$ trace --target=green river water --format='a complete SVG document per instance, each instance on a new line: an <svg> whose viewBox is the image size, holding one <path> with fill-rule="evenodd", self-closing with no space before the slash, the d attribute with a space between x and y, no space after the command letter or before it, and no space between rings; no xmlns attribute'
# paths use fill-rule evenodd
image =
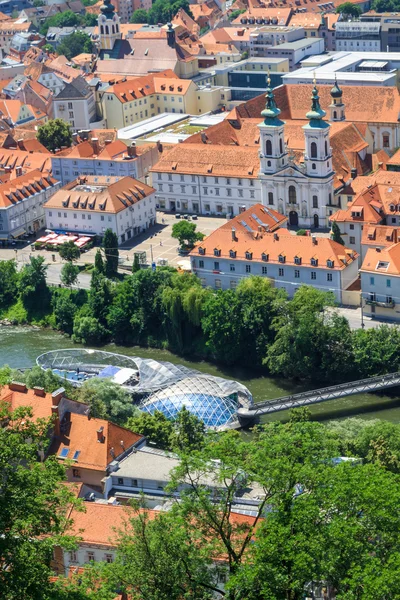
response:
<svg viewBox="0 0 400 600"><path fill-rule="evenodd" d="M252 394L255 402L268 399L273 399L284 395L301 391L305 389L294 385L293 382L261 376L257 373L246 369L221 367L204 361L188 361L167 351L134 347L122 347L111 344L103 349L131 356L149 357L159 360L165 360L191 367L210 374L228 378L236 379L248 387ZM39 330L23 327L0 327L0 366L7 364L14 368L26 368L34 365L38 355L51 350L74 347L72 341L51 330ZM310 407L313 414L319 419L330 419L353 415L358 415L368 419L379 418L394 422L400 422L400 398L392 393L392 396L367 394L362 394L315 405ZM269 416L267 420L281 420L287 417L287 412L280 412Z"/></svg>

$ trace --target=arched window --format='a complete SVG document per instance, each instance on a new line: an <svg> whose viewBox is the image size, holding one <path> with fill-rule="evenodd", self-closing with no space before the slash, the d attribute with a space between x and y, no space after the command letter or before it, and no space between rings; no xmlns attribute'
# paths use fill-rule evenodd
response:
<svg viewBox="0 0 400 600"><path fill-rule="evenodd" d="M333 119L336 120L337 118L337 111L334 111L333 114Z"/></svg>
<svg viewBox="0 0 400 600"><path fill-rule="evenodd" d="M112 34L116 33L115 32L115 29L113 24L111 28L112 30Z"/></svg>
<svg viewBox="0 0 400 600"><path fill-rule="evenodd" d="M105 32L107 36L109 33L109 28L107 24L105 27Z"/></svg>
<svg viewBox="0 0 400 600"><path fill-rule="evenodd" d="M104 27L105 26L101 25L100 30L101 34L104 34Z"/></svg>
<svg viewBox="0 0 400 600"><path fill-rule="evenodd" d="M293 186L289 186L289 203L294 204L296 204L297 197L296 196L296 188Z"/></svg>
<svg viewBox="0 0 400 600"><path fill-rule="evenodd" d="M281 137L279 140L280 154L283 154L283 142Z"/></svg>
<svg viewBox="0 0 400 600"><path fill-rule="evenodd" d="M272 154L272 144L271 140L267 140L266 143L266 154L267 156L271 156Z"/></svg>
<svg viewBox="0 0 400 600"><path fill-rule="evenodd" d="M117 24L115 25L116 33L119 33L119 25Z"/></svg>
<svg viewBox="0 0 400 600"><path fill-rule="evenodd" d="M271 161L267 161L267 166L270 167L271 167Z"/></svg>
<svg viewBox="0 0 400 600"><path fill-rule="evenodd" d="M315 194L312 198L313 206L313 208L318 208L318 198Z"/></svg>
<svg viewBox="0 0 400 600"><path fill-rule="evenodd" d="M312 163L312 169L315 170L316 168L316 164L314 163Z"/></svg>
<svg viewBox="0 0 400 600"><path fill-rule="evenodd" d="M317 146L316 142L312 142L311 145L311 158L317 158Z"/></svg>
<svg viewBox="0 0 400 600"><path fill-rule="evenodd" d="M269 205L273 205L274 203L273 196L273 192L268 192L268 203Z"/></svg>
<svg viewBox="0 0 400 600"><path fill-rule="evenodd" d="M325 143L325 156L328 156L328 144L326 140Z"/></svg>

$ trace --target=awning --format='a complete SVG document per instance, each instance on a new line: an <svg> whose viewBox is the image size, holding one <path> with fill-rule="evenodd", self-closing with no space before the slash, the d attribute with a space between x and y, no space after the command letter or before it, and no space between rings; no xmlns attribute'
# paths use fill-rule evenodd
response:
<svg viewBox="0 0 400 600"><path fill-rule="evenodd" d="M8 234L0 234L0 240L7 240L8 238Z"/></svg>
<svg viewBox="0 0 400 600"><path fill-rule="evenodd" d="M10 234L10 237L15 239L16 238L20 237L26 233L24 229L20 229Z"/></svg>

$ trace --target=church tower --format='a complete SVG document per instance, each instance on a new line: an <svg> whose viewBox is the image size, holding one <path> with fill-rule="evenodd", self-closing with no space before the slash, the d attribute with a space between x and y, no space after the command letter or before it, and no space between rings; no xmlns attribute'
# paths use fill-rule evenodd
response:
<svg viewBox="0 0 400 600"><path fill-rule="evenodd" d="M329 107L330 111L330 122L337 121L341 121L345 120L345 106L342 100L343 92L340 88L337 83L336 76L335 77L335 83L330 93L332 101Z"/></svg>
<svg viewBox="0 0 400 600"><path fill-rule="evenodd" d="M258 125L260 132L260 172L266 174L274 174L280 170L288 164L288 160L287 153L284 141L284 127L285 123L279 119L280 111L276 104L273 92L270 86L270 79L268 76L268 84L265 109L261 112L261 116L264 117L264 121Z"/></svg>
<svg viewBox="0 0 400 600"><path fill-rule="evenodd" d="M118 16L115 12L114 6L111 4L111 0L104 0L104 3L100 6L101 13L98 18L99 36L99 50L112 50L116 41L117 40L121 39L120 25L120 21Z"/></svg>
<svg viewBox="0 0 400 600"><path fill-rule="evenodd" d="M311 177L315 177L324 178L333 175L332 162L332 154L330 145L329 134L330 124L322 119L327 114L320 106L318 92L314 79L314 87L312 91L312 103L311 110L305 115L309 122L303 128L305 136L305 156L306 174Z"/></svg>

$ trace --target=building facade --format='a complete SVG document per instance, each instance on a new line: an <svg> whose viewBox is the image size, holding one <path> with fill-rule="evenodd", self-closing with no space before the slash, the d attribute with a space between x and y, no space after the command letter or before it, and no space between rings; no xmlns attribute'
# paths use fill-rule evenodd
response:
<svg viewBox="0 0 400 600"><path fill-rule="evenodd" d="M51 229L102 236L107 229L111 229L118 237L118 242L123 243L145 230L156 222L156 217L154 189L147 185L130 177L120 177L82 176L66 185L46 203L45 207L47 227Z"/></svg>
<svg viewBox="0 0 400 600"><path fill-rule="evenodd" d="M61 118L69 124L74 132L83 129L90 129L92 123L96 121L96 108L94 91L82 77L79 75L76 79L66 85L53 99L53 106L54 118Z"/></svg>
<svg viewBox="0 0 400 600"><path fill-rule="evenodd" d="M381 52L381 27L380 23L371 22L353 21L348 22L342 21L338 21L336 25L336 51L342 51L365 52Z"/></svg>
<svg viewBox="0 0 400 600"><path fill-rule="evenodd" d="M396 243L388 248L371 248L367 250L362 266L360 270L363 309L367 315L381 319L400 321L400 243Z"/></svg>

